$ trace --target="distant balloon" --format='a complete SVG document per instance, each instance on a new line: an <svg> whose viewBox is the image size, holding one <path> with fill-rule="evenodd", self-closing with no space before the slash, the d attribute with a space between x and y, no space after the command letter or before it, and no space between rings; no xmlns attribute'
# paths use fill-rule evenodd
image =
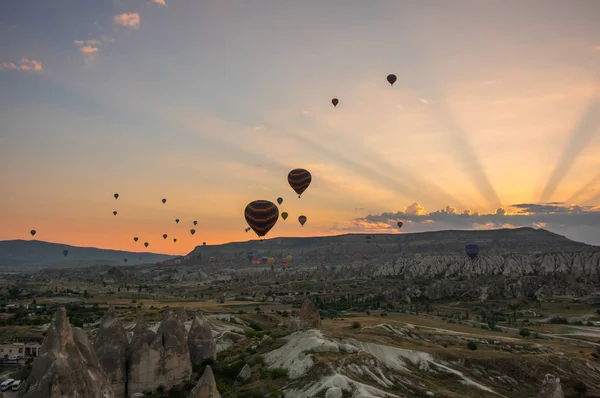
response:
<svg viewBox="0 0 600 398"><path fill-rule="evenodd" d="M115 193L114 196L115 199L118 199L119 195L118 193Z"/></svg>
<svg viewBox="0 0 600 398"><path fill-rule="evenodd" d="M193 236L194 235L196 231L194 230L196 229L191 229L190 232Z"/></svg>
<svg viewBox="0 0 600 398"><path fill-rule="evenodd" d="M285 258L285 259L287 262L291 262L293 258L291 255L287 255Z"/></svg>
<svg viewBox="0 0 600 398"><path fill-rule="evenodd" d="M288 215L288 213L287 212L283 212L281 215L281 217L285 220L287 219Z"/></svg>
<svg viewBox="0 0 600 398"><path fill-rule="evenodd" d="M215 257L210 257L209 260L209 262L215 262L216 261Z"/></svg>
<svg viewBox="0 0 600 398"><path fill-rule="evenodd" d="M206 242L203 242L203 246L206 246Z"/></svg>
<svg viewBox="0 0 600 398"><path fill-rule="evenodd" d="M65 249L65 250L62 251L62 252L64 256L64 257L68 257L67 256L69 252L69 251Z"/></svg>
<svg viewBox="0 0 600 398"><path fill-rule="evenodd" d="M149 243L147 242L145 242L144 245L146 248L148 247Z"/></svg>
<svg viewBox="0 0 600 398"><path fill-rule="evenodd" d="M135 237L133 238L134 242L136 242L140 239L137 237Z"/></svg>
<svg viewBox="0 0 600 398"><path fill-rule="evenodd" d="M163 204L165 204L167 200L166 198L163 198L162 201Z"/></svg>
<svg viewBox="0 0 600 398"><path fill-rule="evenodd" d="M124 262L127 263L128 259L126 258L124 258Z"/></svg>
<svg viewBox="0 0 600 398"><path fill-rule="evenodd" d="M117 215L117 211L113 211L113 215L116 216Z"/></svg>
<svg viewBox="0 0 600 398"><path fill-rule="evenodd" d="M260 263L260 259L258 257L254 257L252 260L252 264L254 265L258 265Z"/></svg>
<svg viewBox="0 0 600 398"><path fill-rule="evenodd" d="M279 210L275 204L266 200L257 200L248 204L245 209L244 214L246 220L248 224L259 237L265 236L275 225L279 217Z"/></svg>
<svg viewBox="0 0 600 398"><path fill-rule="evenodd" d="M331 101L331 102L334 106L335 108L339 102L340 101L336 98L333 98Z"/></svg>
<svg viewBox="0 0 600 398"><path fill-rule="evenodd" d="M36 230L31 230L30 233L32 236L35 236L37 232Z"/></svg>
<svg viewBox="0 0 600 398"><path fill-rule="evenodd" d="M161 235L163 236L163 239L165 239L169 236L166 234Z"/></svg>
<svg viewBox="0 0 600 398"><path fill-rule="evenodd" d="M280 267L284 270L286 269L288 264L287 261L283 260L282 260L280 264Z"/></svg>
<svg viewBox="0 0 600 398"><path fill-rule="evenodd" d="M398 224L399 229L400 228L403 226L403 222L402 221L398 221L397 226Z"/></svg>
<svg viewBox="0 0 600 398"><path fill-rule="evenodd" d="M390 85L392 85L396 82L397 78L396 76L397 75L391 74L387 76L387 80Z"/></svg>
<svg viewBox="0 0 600 398"><path fill-rule="evenodd" d="M198 222L197 221L193 221L194 226L196 226Z"/></svg>
<svg viewBox="0 0 600 398"><path fill-rule="evenodd" d="M304 169L295 169L290 171L288 175L288 183L298 195L300 197L303 192L307 189L310 184L312 180L312 176L311 176L310 172Z"/></svg>
<svg viewBox="0 0 600 398"><path fill-rule="evenodd" d="M275 259L271 257L272 258L268 258L267 261L268 264L271 265L275 263Z"/></svg>
<svg viewBox="0 0 600 398"><path fill-rule="evenodd" d="M176 237L175 239L174 237L173 242L176 243L177 241Z"/></svg>
<svg viewBox="0 0 600 398"><path fill-rule="evenodd" d="M180 220L179 219L175 219L175 222L178 223L179 223Z"/></svg>
<svg viewBox="0 0 600 398"><path fill-rule="evenodd" d="M307 217L303 215L302 215L298 217L298 220L302 226L306 223L307 219Z"/></svg>
<svg viewBox="0 0 600 398"><path fill-rule="evenodd" d="M470 243L465 246L465 249L466 253L472 260L476 258L478 255L479 250L479 246L476 244Z"/></svg>
<svg viewBox="0 0 600 398"><path fill-rule="evenodd" d="M283 198L279 197L277 199L278 204L281 205L283 202Z"/></svg>

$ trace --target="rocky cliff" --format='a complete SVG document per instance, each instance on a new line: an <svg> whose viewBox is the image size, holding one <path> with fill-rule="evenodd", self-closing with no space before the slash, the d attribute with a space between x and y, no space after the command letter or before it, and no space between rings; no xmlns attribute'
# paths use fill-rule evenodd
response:
<svg viewBox="0 0 600 398"><path fill-rule="evenodd" d="M199 380L191 392L188 398L222 398L216 387L214 376L211 366L206 366L201 378Z"/></svg>
<svg viewBox="0 0 600 398"><path fill-rule="evenodd" d="M102 318L96 338L93 345L94 350L102 366L109 378L116 398L126 397L127 368L128 348L128 339L124 328L116 313L110 308Z"/></svg>
<svg viewBox="0 0 600 398"><path fill-rule="evenodd" d="M210 325L207 319L203 316L201 312L197 312L194 317L188 336L188 345L191 357L192 364L200 365L205 359L216 359L216 345Z"/></svg>
<svg viewBox="0 0 600 398"><path fill-rule="evenodd" d="M110 398L114 397L109 379L99 362L84 332L77 328L72 328L67 318L65 308L61 307L57 311L47 333L40 350L39 356L34 362L32 371L21 389L24 398L68 398L73 397Z"/></svg>

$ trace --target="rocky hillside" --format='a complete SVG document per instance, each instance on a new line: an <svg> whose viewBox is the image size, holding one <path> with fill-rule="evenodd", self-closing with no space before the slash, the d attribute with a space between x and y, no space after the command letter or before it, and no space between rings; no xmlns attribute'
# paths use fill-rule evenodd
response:
<svg viewBox="0 0 600 398"><path fill-rule="evenodd" d="M65 267L72 268L97 264L124 264L129 265L153 263L166 260L173 256L144 252L131 252L115 250L110 250L91 247L79 247L55 243L33 240L9 240L0 242L0 267L18 270L51 267ZM64 257L63 250L68 250L68 255ZM127 263L123 260L127 258Z"/></svg>

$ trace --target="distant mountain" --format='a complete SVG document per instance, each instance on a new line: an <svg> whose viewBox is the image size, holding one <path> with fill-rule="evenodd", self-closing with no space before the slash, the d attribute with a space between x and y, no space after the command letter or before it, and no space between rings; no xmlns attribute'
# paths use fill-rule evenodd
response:
<svg viewBox="0 0 600 398"><path fill-rule="evenodd" d="M9 270L16 270L53 267L76 267L99 264L113 264L128 265L145 264L168 260L174 256L145 252L133 252L103 249L91 247L81 247L35 240L9 240L0 242L0 269ZM67 258L63 254L63 250L68 250ZM124 258L128 258L125 264Z"/></svg>
<svg viewBox="0 0 600 398"><path fill-rule="evenodd" d="M527 228L484 230L452 230L399 234L350 234L321 237L279 238L267 239L263 241L253 240L245 242L235 242L219 245L198 246L186 256L179 259L183 265L208 264L212 256L216 264L236 263L248 261L248 255L275 257L276 259L291 255L303 262L315 263L316 262L341 263L363 258L378 258L395 257L404 255L413 256L417 253L424 255L464 255L464 248L467 243L478 243L481 254L526 254L556 252L600 251L600 247L573 241L565 237L546 230ZM166 263L173 264L174 259Z"/></svg>

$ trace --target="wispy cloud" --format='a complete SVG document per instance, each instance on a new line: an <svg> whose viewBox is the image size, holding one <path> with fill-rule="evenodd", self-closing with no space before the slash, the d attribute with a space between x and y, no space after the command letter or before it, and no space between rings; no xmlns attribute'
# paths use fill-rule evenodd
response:
<svg viewBox="0 0 600 398"><path fill-rule="evenodd" d="M74 43L78 46L81 53L83 54L85 62L89 62L93 60L98 53L99 47L102 43L97 40L75 40Z"/></svg>
<svg viewBox="0 0 600 398"><path fill-rule="evenodd" d="M431 102L428 99L421 97L420 96L419 101L424 104L428 104Z"/></svg>
<svg viewBox="0 0 600 398"><path fill-rule="evenodd" d="M17 62L4 62L0 63L0 71L5 70L17 70L26 71L39 72L43 71L43 68L41 62L35 60L31 60L27 58L21 58L21 60Z"/></svg>
<svg viewBox="0 0 600 398"><path fill-rule="evenodd" d="M166 6L166 4L165 0L151 0L151 3L156 4L163 6Z"/></svg>
<svg viewBox="0 0 600 398"><path fill-rule="evenodd" d="M121 25L126 27L135 29L139 28L140 24L140 17L138 13L135 12L131 13L125 13L115 16L113 20L115 24Z"/></svg>

